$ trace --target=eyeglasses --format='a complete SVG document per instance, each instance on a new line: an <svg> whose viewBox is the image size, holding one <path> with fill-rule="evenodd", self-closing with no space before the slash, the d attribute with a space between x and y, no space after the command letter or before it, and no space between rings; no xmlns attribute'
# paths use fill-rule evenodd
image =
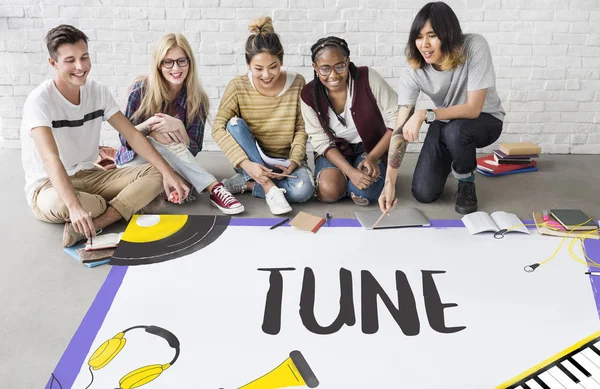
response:
<svg viewBox="0 0 600 389"><path fill-rule="evenodd" d="M337 74L342 74L346 72L347 66L346 62L342 62L335 65L333 67L329 66L323 66L318 68L318 70L319 74L323 76L329 76L333 68Z"/></svg>
<svg viewBox="0 0 600 389"><path fill-rule="evenodd" d="M161 66L162 66L167 69L169 69L173 68L174 64L177 63L177 65L181 68L186 67L188 66L190 61L189 58L179 58L175 60L168 59L161 61Z"/></svg>

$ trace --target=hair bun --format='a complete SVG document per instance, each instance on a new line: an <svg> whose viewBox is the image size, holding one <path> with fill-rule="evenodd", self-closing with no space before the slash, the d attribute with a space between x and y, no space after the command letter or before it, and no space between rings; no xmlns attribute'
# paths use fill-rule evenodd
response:
<svg viewBox="0 0 600 389"><path fill-rule="evenodd" d="M254 35L270 33L275 33L274 29L273 24L271 17L264 16L254 20L250 23L249 28L250 33Z"/></svg>

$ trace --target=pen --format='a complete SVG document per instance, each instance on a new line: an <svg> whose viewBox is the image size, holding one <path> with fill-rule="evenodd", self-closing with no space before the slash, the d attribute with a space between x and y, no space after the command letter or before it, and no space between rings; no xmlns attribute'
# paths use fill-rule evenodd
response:
<svg viewBox="0 0 600 389"><path fill-rule="evenodd" d="M600 272L591 271L591 272L589 271L587 272L585 272L585 274L593 276L600 276Z"/></svg>
<svg viewBox="0 0 600 389"><path fill-rule="evenodd" d="M543 210L542 212L543 216L543 220L547 222L549 221L549 215L547 210Z"/></svg>
<svg viewBox="0 0 600 389"><path fill-rule="evenodd" d="M328 213L326 213L326 226L329 227L330 218L330 214Z"/></svg>
<svg viewBox="0 0 600 389"><path fill-rule="evenodd" d="M92 231L90 231L90 235L89 239L90 243L90 247L93 243L92 234ZM92 213L90 212L89 211L89 216L92 217ZM94 227L95 229L95 226Z"/></svg>
<svg viewBox="0 0 600 389"><path fill-rule="evenodd" d="M269 228L271 230L276 228L284 224L289 221L289 218L287 218L283 220L274 225Z"/></svg>

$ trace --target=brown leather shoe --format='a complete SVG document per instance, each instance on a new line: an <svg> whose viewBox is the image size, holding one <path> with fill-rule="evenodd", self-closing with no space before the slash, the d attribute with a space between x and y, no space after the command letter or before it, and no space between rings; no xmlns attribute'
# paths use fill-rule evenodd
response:
<svg viewBox="0 0 600 389"><path fill-rule="evenodd" d="M75 231L71 223L67 222L69 223L65 223L64 229L63 229L62 244L64 248L73 246L86 238L84 234L81 234Z"/></svg>
<svg viewBox="0 0 600 389"><path fill-rule="evenodd" d="M63 231L62 244L64 248L73 246L82 241L86 239L85 235L79 233L75 231L71 222L65 224ZM100 234L102 231L101 227L96 230L96 235Z"/></svg>

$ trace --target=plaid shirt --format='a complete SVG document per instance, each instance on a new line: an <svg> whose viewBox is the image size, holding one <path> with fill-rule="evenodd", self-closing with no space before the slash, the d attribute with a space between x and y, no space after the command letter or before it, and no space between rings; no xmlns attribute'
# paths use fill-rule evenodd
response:
<svg viewBox="0 0 600 389"><path fill-rule="evenodd" d="M186 102L187 96L186 91L186 87L184 86L174 102L175 113L174 117L178 118L183 122L190 140L189 150L195 157L202 148L204 133L204 122L197 116L188 126L186 122ZM143 81L139 81L134 84L129 95L125 115L130 120L139 107L143 97L145 86ZM118 151L115 160L116 164L121 165L130 162L134 158L136 153L127 143L125 138L121 135L119 135L121 146ZM136 125L144 121L149 118L144 118L133 124Z"/></svg>

